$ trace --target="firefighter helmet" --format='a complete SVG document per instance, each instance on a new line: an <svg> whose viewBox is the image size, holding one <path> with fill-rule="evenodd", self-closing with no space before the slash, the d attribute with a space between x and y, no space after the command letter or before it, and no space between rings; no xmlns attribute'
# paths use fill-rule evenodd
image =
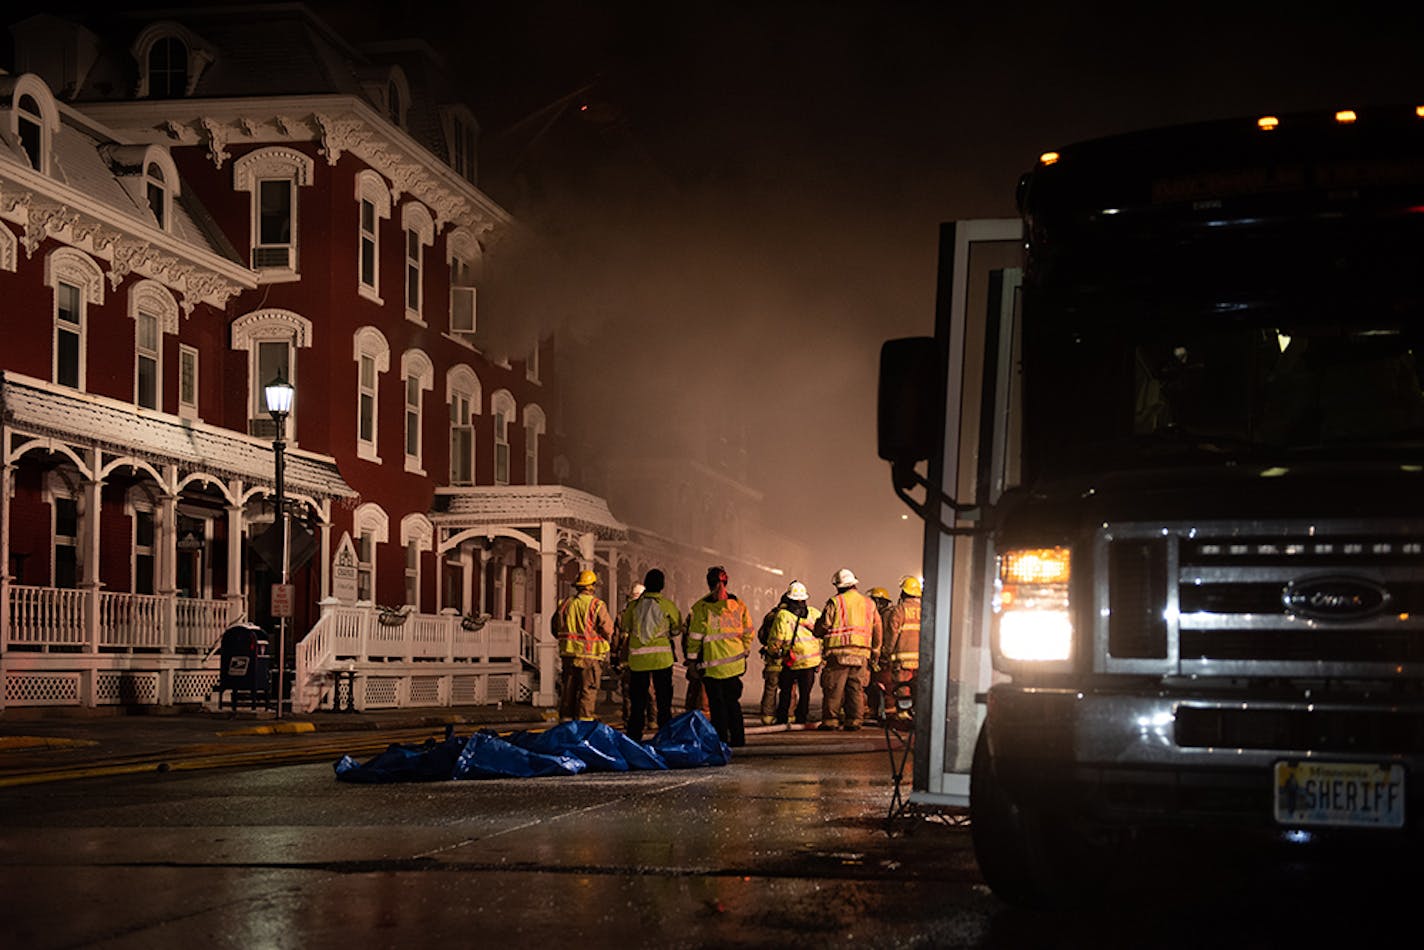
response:
<svg viewBox="0 0 1424 950"><path fill-rule="evenodd" d="M906 576L902 580L900 589L902 593L908 596L917 597L922 596L922 582L917 576Z"/></svg>
<svg viewBox="0 0 1424 950"><path fill-rule="evenodd" d="M836 572L832 579L833 585L839 588L846 587L853 587L858 584L858 580L852 571L846 568L842 568Z"/></svg>
<svg viewBox="0 0 1424 950"><path fill-rule="evenodd" d="M882 587L873 587L868 593L872 599L883 600L889 601L890 597L889 592Z"/></svg>
<svg viewBox="0 0 1424 950"><path fill-rule="evenodd" d="M582 570L579 574L575 583L574 587L591 587L597 584L598 580L597 575L591 570Z"/></svg>
<svg viewBox="0 0 1424 950"><path fill-rule="evenodd" d="M806 585L798 581L793 581L789 586L786 593L787 599L795 601L807 601L809 596Z"/></svg>

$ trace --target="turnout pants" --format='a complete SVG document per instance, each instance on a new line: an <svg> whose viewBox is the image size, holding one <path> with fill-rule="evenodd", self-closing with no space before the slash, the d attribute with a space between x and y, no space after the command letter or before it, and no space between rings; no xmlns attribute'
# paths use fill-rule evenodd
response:
<svg viewBox="0 0 1424 950"><path fill-rule="evenodd" d="M797 696L794 723L803 724L808 721L810 701L815 682L815 667L798 670L783 669L780 675L778 704L775 715L775 722L781 724L787 723L793 695Z"/></svg>
<svg viewBox="0 0 1424 950"><path fill-rule="evenodd" d="M856 729L860 727L865 704L864 687L868 681L869 671L867 666L845 665L831 657L826 662L821 675L822 697L822 724L838 724L847 729Z"/></svg>
<svg viewBox="0 0 1424 950"><path fill-rule="evenodd" d="M625 732L632 739L641 742L644 734L644 725L648 718L648 699L651 691L655 696L657 728L663 727L671 719L672 687L672 667L649 671L630 671L629 686L631 693L629 714L625 719Z"/></svg>
<svg viewBox="0 0 1424 950"><path fill-rule="evenodd" d="M742 685L741 676L723 678L704 677L702 681L711 709L711 722L722 741L733 747L745 745L744 725L740 703Z"/></svg>
<svg viewBox="0 0 1424 950"><path fill-rule="evenodd" d="M769 722L773 720L778 704L778 696L781 671L779 667L765 669L762 695L760 705L760 715L763 722Z"/></svg>
<svg viewBox="0 0 1424 950"><path fill-rule="evenodd" d="M598 687L601 679L601 664L596 661L564 657L562 663L560 681L559 716L561 721L594 719Z"/></svg>

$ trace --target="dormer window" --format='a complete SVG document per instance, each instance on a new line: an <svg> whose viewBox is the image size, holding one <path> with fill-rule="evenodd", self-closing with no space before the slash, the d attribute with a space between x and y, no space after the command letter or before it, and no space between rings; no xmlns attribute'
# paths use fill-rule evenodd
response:
<svg viewBox="0 0 1424 950"><path fill-rule="evenodd" d="M189 76L188 48L178 37L169 36L158 39L149 49L147 59L148 97L159 99L179 98L187 95Z"/></svg>
<svg viewBox="0 0 1424 950"><path fill-rule="evenodd" d="M388 84L387 93L388 114L392 122L398 125L403 125L403 116L402 109L403 105L399 87L393 78Z"/></svg>
<svg viewBox="0 0 1424 950"><path fill-rule="evenodd" d="M163 171L156 162L151 162L146 165L144 176L145 190L148 205L155 218L160 229L164 230L168 229L167 199L168 191Z"/></svg>
<svg viewBox="0 0 1424 950"><path fill-rule="evenodd" d="M18 99L16 120L19 141L32 167L42 171L45 154L44 145L44 125L38 102L31 95L23 95Z"/></svg>

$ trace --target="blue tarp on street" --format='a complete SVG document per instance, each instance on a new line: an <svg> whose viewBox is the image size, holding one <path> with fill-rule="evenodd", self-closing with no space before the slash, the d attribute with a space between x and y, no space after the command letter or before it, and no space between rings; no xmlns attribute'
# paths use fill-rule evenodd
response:
<svg viewBox="0 0 1424 950"><path fill-rule="evenodd" d="M486 729L464 740L451 734L443 742L432 739L419 746L395 744L363 764L346 755L334 764L336 777L344 782L371 783L563 775L602 771L657 770L728 764L732 750L720 741L709 721L700 711L690 711L671 720L648 744L639 743L608 725L593 721L564 723L544 731L515 732L503 737Z"/></svg>

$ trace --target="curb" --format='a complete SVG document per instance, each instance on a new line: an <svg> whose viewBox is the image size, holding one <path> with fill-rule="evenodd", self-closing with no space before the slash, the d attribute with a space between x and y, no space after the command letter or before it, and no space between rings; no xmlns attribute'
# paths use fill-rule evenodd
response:
<svg viewBox="0 0 1424 950"><path fill-rule="evenodd" d="M39 749L51 749L85 747L97 745L96 741L92 740L57 737L27 736L13 735L9 736L0 736L0 751L27 751Z"/></svg>
<svg viewBox="0 0 1424 950"><path fill-rule="evenodd" d="M255 735L288 734L309 733L317 731L315 723L300 721L294 721L235 729L218 731L216 735L225 737L230 736Z"/></svg>

